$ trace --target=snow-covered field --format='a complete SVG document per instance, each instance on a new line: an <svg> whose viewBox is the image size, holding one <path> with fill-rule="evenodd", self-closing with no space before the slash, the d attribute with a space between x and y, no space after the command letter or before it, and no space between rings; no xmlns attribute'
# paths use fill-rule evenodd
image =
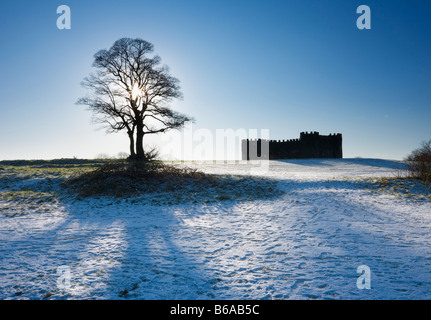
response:
<svg viewBox="0 0 431 320"><path fill-rule="evenodd" d="M229 164L195 163L189 165L209 173L223 173L244 175L255 174L276 179L284 194L273 200L231 201L160 206L154 206L128 200L115 200L106 198L74 200L66 197L58 201L41 201L40 205L13 209L7 199L0 202L0 299L372 299L431 299L431 203L429 199L366 188L363 178L396 176L401 165L397 162L374 159L340 159L336 160L312 160L270 161L269 167L242 162ZM357 267L367 265L371 271L371 289L357 288ZM22 201L15 206L25 206Z"/></svg>

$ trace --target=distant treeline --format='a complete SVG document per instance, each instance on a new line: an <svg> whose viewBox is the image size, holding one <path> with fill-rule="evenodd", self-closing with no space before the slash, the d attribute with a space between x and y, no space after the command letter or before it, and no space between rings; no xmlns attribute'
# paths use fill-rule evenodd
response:
<svg viewBox="0 0 431 320"><path fill-rule="evenodd" d="M56 165L78 165L87 164L99 165L105 163L109 161L108 159L98 159L94 160L88 159L64 158L59 159L47 160L4 160L0 161L0 165L21 166L40 166L47 165L51 166Z"/></svg>

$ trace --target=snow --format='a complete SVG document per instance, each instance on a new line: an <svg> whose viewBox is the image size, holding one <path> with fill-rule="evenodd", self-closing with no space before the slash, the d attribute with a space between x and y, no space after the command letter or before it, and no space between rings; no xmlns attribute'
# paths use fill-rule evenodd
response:
<svg viewBox="0 0 431 320"><path fill-rule="evenodd" d="M7 210L0 210L0 299L286 299L431 299L431 203L366 188L360 179L396 176L403 164L394 161L375 159L324 159L314 160L271 161L267 164L197 162L185 164L209 173L256 175L274 178L285 194L275 199L237 202L228 200L215 203L156 206L134 201L97 198L77 200L66 198L50 204L48 210L27 209L26 214L8 215ZM371 269L371 289L360 290L356 285L358 277L357 268L365 264ZM66 266L70 272L70 285L63 287L56 282L62 277L60 266Z"/></svg>

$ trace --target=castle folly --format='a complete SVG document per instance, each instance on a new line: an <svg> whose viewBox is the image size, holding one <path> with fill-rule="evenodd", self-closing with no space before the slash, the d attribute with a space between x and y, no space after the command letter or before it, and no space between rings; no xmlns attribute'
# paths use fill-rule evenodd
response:
<svg viewBox="0 0 431 320"><path fill-rule="evenodd" d="M340 134L320 135L319 132L302 132L299 139L283 140L264 140L260 139L250 140L242 140L242 160L265 159L293 159L316 158L342 158L342 135Z"/></svg>

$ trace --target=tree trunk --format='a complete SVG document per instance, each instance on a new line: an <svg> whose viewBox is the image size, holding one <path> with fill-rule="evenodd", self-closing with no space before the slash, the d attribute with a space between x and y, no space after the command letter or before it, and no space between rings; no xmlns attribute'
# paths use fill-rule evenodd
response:
<svg viewBox="0 0 431 320"><path fill-rule="evenodd" d="M143 146L144 132L143 124L141 123L142 124L138 124L136 128L137 133L136 140L136 159L139 160L145 160L145 155Z"/></svg>
<svg viewBox="0 0 431 320"><path fill-rule="evenodd" d="M128 131L128 134L130 142L130 156L133 160L136 156L135 149L135 147L134 132L132 131Z"/></svg>

